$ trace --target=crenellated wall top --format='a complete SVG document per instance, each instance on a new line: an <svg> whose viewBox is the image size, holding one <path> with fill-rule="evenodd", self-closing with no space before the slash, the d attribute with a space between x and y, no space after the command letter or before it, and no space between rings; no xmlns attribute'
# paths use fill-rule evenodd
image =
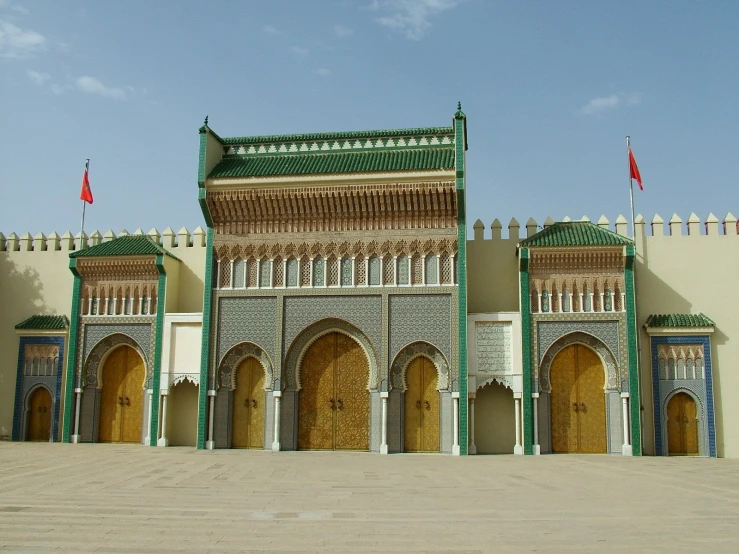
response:
<svg viewBox="0 0 739 554"><path fill-rule="evenodd" d="M154 227L147 234L140 228L131 233L124 229L117 234L110 230L102 234L97 230L92 231L89 235L78 233L74 236L69 230L60 235L56 231L47 235L40 233L33 236L28 232L19 236L15 233L11 233L7 236L0 232L0 252L52 252L57 251L74 252L86 247L93 246L110 241L120 236L139 235L148 235L158 244L171 251L175 256L184 249L205 248L206 244L206 231L199 226L192 231L184 227L176 232L169 227L160 232Z"/></svg>
<svg viewBox="0 0 739 554"><path fill-rule="evenodd" d="M642 214L637 215L634 224L637 237L715 236L739 236L739 224L735 216L730 211L721 221L712 212L703 220L693 212L685 221L675 213L667 222L657 213L649 223ZM474 241L481 240L513 240L517 241L531 236L555 223L554 219L548 216L542 224L530 217L523 226L513 217L509 222L507 236L503 232L503 225L497 217L490 226L491 234L486 231L485 224L479 219L474 223L472 236ZM632 237L631 225L625 216L620 215L612 222L602 214L595 223L599 226L623 236ZM593 221L585 215L578 220L566 216L559 221L568 222L577 221Z"/></svg>

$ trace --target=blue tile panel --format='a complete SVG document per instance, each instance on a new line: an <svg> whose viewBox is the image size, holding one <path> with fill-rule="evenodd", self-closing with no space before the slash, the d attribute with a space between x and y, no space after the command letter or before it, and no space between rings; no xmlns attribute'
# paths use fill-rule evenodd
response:
<svg viewBox="0 0 739 554"><path fill-rule="evenodd" d="M12 440L24 440L20 435L21 427L21 419L24 413L24 381L25 377L24 372L25 361L24 356L25 346L35 344L56 344L59 348L59 353L56 371L56 382L52 400L54 409L51 425L51 435L52 441L57 442L61 400L61 389L65 350L65 337L31 336L20 337L17 362L17 371Z"/></svg>
<svg viewBox="0 0 739 554"><path fill-rule="evenodd" d="M704 354L705 382L705 401L708 441L708 455L716 458L716 440L714 406L712 379L712 360L710 336L706 335L694 335L692 336L651 336L651 356L654 410L655 448L656 455L661 455L665 453L662 434L663 416L660 395L660 385L658 365L658 349L660 345L699 344L703 346Z"/></svg>

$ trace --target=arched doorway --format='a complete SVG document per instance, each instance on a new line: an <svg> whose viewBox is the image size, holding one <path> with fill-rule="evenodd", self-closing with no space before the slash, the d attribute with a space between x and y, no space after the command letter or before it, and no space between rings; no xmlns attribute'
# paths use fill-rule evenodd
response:
<svg viewBox="0 0 739 554"><path fill-rule="evenodd" d="M170 387L166 420L167 429L166 434L169 446L197 446L198 392L199 388L197 384L187 379L183 379Z"/></svg>
<svg viewBox="0 0 739 554"><path fill-rule="evenodd" d="M672 397L667 406L668 452L670 456L699 456L697 407L694 399L688 394L684 392L679 392Z"/></svg>
<svg viewBox="0 0 739 554"><path fill-rule="evenodd" d="M38 386L32 393L29 400L29 408L27 441L49 441L51 432L52 397L48 390L42 386Z"/></svg>
<svg viewBox="0 0 739 554"><path fill-rule="evenodd" d="M308 349L303 358L300 370L301 388L299 394L298 425L298 449L311 450L369 450L369 392L367 388L369 365L367 357L358 343L342 333L332 332L316 340Z"/></svg>
<svg viewBox="0 0 739 554"><path fill-rule="evenodd" d="M440 448L440 396L437 388L438 380L437 369L431 361L423 356L419 356L411 362L406 371L406 386L404 405L404 452L438 452Z"/></svg>
<svg viewBox="0 0 739 554"><path fill-rule="evenodd" d="M607 453L606 421L604 388L605 372L601 360L593 350L581 344L573 344L560 351L552 362L550 370L551 396L551 421L552 453Z"/></svg>
<svg viewBox="0 0 739 554"><path fill-rule="evenodd" d="M143 406L143 384L145 376L145 369L143 360L139 354L131 347L124 345L116 349L107 357L102 372L102 387L99 424L99 442L113 442L136 443L141 443Z"/></svg>
<svg viewBox="0 0 739 554"><path fill-rule="evenodd" d="M235 387L232 398L233 403L231 433L231 448L256 448L260 449L264 447L265 395L264 383L265 379L265 370L256 358L250 357L240 363L235 371L234 378Z"/></svg>
<svg viewBox="0 0 739 554"><path fill-rule="evenodd" d="M474 441L476 446L477 454L512 454L516 443L515 428L515 402L512 390L499 382L491 382L476 390L475 406Z"/></svg>

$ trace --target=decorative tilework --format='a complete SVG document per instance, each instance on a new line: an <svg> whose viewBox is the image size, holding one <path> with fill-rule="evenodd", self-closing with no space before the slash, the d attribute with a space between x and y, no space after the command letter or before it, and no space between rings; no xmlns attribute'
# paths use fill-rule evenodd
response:
<svg viewBox="0 0 739 554"><path fill-rule="evenodd" d="M267 287L271 286L270 275L271 267L273 262L267 259L262 259L260 262L260 266L259 287Z"/></svg>
<svg viewBox="0 0 739 554"><path fill-rule="evenodd" d="M579 343L584 344L594 349L605 363L606 379L606 388L612 390L618 390L620 383L618 379L618 364L611 351L598 339L587 333L581 332L570 332L557 340L547 351L542 359L539 379L540 385L542 391L551 392L549 377L549 372L551 364L554 359L561 350L572 344Z"/></svg>
<svg viewBox="0 0 739 554"><path fill-rule="evenodd" d="M313 281L312 285L315 287L324 286L325 284L325 261L320 257L313 260Z"/></svg>
<svg viewBox="0 0 739 554"><path fill-rule="evenodd" d="M438 284L437 265L437 256L432 254L428 254L425 259L425 284Z"/></svg>
<svg viewBox="0 0 739 554"><path fill-rule="evenodd" d="M349 258L343 258L341 261L341 286L352 286L352 260Z"/></svg>
<svg viewBox="0 0 739 554"><path fill-rule="evenodd" d="M405 346L420 341L424 341L436 347L448 361L451 357L451 325L452 309L451 294L428 294L426 295L391 295L389 301L390 334L389 359L394 359Z"/></svg>
<svg viewBox="0 0 739 554"><path fill-rule="evenodd" d="M220 365L220 388L224 387L231 390L235 390L234 373L234 369L238 367L244 360L250 357L256 358L265 370L265 390L271 390L273 382L273 367L271 361L264 351L258 346L252 343L244 342L232 348L224 357Z"/></svg>
<svg viewBox="0 0 739 554"><path fill-rule="evenodd" d="M287 262L287 287L297 287L298 283L299 262L294 258L290 258Z"/></svg>
<svg viewBox="0 0 739 554"><path fill-rule="evenodd" d="M233 261L233 288L244 288L246 281L245 282L246 272L246 268L247 262L240 258ZM228 264L228 261L223 261L222 264Z"/></svg>
<svg viewBox="0 0 739 554"><path fill-rule="evenodd" d="M376 256L369 257L369 285L381 285L380 259Z"/></svg>
<svg viewBox="0 0 739 554"><path fill-rule="evenodd" d="M152 372L147 354L141 347L140 343L136 342L130 335L118 333L113 333L105 336L106 337L95 343L85 361L83 386L89 387L98 388L100 384L100 363L110 350L121 345L127 345L133 348L143 358L146 368L146 388L151 388L148 381Z"/></svg>
<svg viewBox="0 0 739 554"><path fill-rule="evenodd" d="M334 318L348 322L366 335L371 345L379 352L382 347L382 315L381 311L382 301L380 295L354 296L316 296L290 296L284 298L284 319L283 358L298 335L311 325L324 319Z"/></svg>
<svg viewBox="0 0 739 554"><path fill-rule="evenodd" d="M693 397L699 410L699 450L701 455L713 457L717 456L716 449L716 441L715 418L713 400L712 373L712 359L709 335L695 335L693 336L651 336L651 360L654 412L655 434L655 454L660 455L668 455L667 442L666 415L667 404L670 398L679 392L686 392ZM704 353L704 365L705 379L677 379L659 380L659 348L664 345L697 345L702 345Z"/></svg>
<svg viewBox="0 0 739 554"><path fill-rule="evenodd" d="M61 392L62 378L65 350L65 338L61 336L24 336L20 338L16 383L14 415L12 433L13 440L25 440L26 431L25 426L25 415L27 408L27 402L30 392L38 386L44 386L49 390L52 400L51 441L57 442L61 401ZM27 347L33 345L54 345L59 350L54 376L25 376L23 369L25 365L24 353Z"/></svg>
<svg viewBox="0 0 739 554"><path fill-rule="evenodd" d="M405 347L395 358L392 364L389 383L393 389L399 389L403 391L407 390L406 377L406 371L411 362L418 357L423 356L429 359L436 366L438 376L437 385L437 390L444 390L449 387L450 379L449 365L447 361L435 346L424 342L415 342Z"/></svg>
<svg viewBox="0 0 739 554"><path fill-rule="evenodd" d="M155 329L149 317L146 322L122 324L83 324L83 330L84 344L77 371L78 375L83 375L82 365L89 366L89 357L94 348L105 339L114 335L125 335L131 339L141 354L146 366L146 372L147 388L152 377L153 367L152 361L154 356L153 352L155 340L154 335Z"/></svg>
<svg viewBox="0 0 739 554"><path fill-rule="evenodd" d="M256 344L266 352L270 358L274 358L276 354L274 350L274 334L277 305L275 297L220 297L218 315L218 345L215 362L220 364L227 351L239 343L247 341Z"/></svg>
<svg viewBox="0 0 739 554"><path fill-rule="evenodd" d="M397 258L398 270L397 283L400 285L409 285L409 258L406 256L400 256Z"/></svg>

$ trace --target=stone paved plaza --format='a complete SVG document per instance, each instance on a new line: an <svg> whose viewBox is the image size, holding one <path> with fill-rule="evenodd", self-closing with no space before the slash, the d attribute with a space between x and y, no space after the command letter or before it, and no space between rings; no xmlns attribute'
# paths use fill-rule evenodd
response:
<svg viewBox="0 0 739 554"><path fill-rule="evenodd" d="M719 459L633 458L598 456L547 456L537 457L483 456L460 458L438 455L381 455L359 453L230 451L205 452L189 448L152 449L139 446L0 443L0 550L10 552L45 551L84 552L344 552L348 551L413 552L437 551L460 552L624 552L737 552L739 548L739 461Z"/></svg>

